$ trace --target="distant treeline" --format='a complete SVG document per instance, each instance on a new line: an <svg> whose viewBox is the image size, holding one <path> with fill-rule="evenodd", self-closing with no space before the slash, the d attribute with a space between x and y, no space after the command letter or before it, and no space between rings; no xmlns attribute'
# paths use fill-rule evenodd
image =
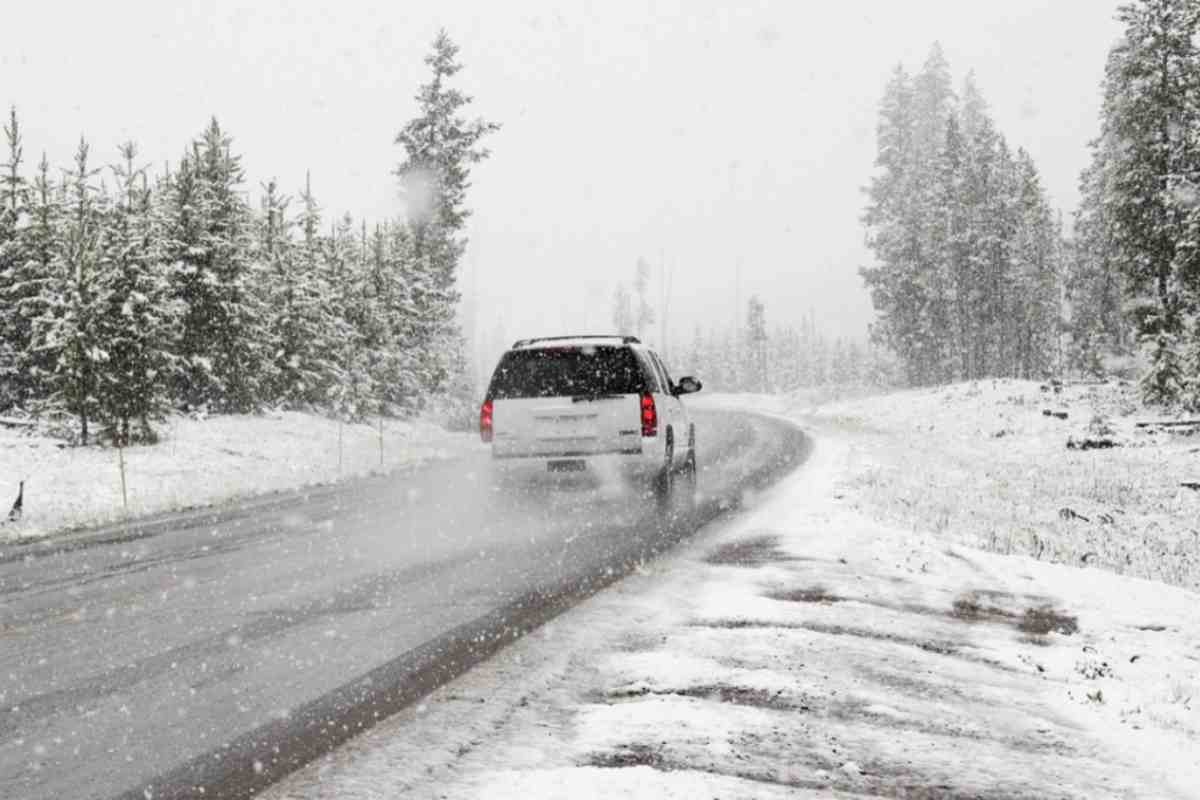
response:
<svg viewBox="0 0 1200 800"><path fill-rule="evenodd" d="M81 140L71 166L56 175L44 155L29 178L17 113L14 109L5 128L9 152L0 181L0 412L19 411L69 422L84 444L99 431L117 444L153 438L152 423L172 408L246 412L265 406L313 408L352 418L407 409L460 374L461 345L454 321L456 303L455 272L466 242L461 235L470 166L488 155L478 142L497 126L460 116L469 99L447 84L458 69L455 45L442 32L426 60L433 75L417 94L420 112L395 136L405 155L394 171L409 199L406 218L370 225L347 217L325 220L307 179L295 202L272 180L263 186L258 208L251 208L232 140L214 118L170 170L151 177L132 143L119 148L117 163L100 168L87 143Z"/></svg>
<svg viewBox="0 0 1200 800"><path fill-rule="evenodd" d="M923 384L989 376L1039 377L1063 373L1103 376L1117 372L1139 375L1145 401L1200 410L1200 102L1200 6L1192 0L1135 0L1117 11L1125 33L1109 52L1101 88L1103 99L1099 136L1091 143L1091 164L1080 177L1081 199L1068 240L1048 205L1033 160L1022 149L1013 154L987 114L984 100L969 77L958 96L952 91L946 61L937 46L915 77L898 67L887 86L879 112L877 160L864 219L876 263L861 270L879 316L873 335L899 357L908 383Z"/></svg>
<svg viewBox="0 0 1200 800"><path fill-rule="evenodd" d="M700 377L708 390L727 392L785 393L803 389L834 387L889 387L896 383L894 359L877 347L849 338L825 336L818 328L810 312L799 326L768 326L766 305L755 295L747 303L745 324L740 330L716 329L705 332L697 327L691 340L675 353L672 361Z"/></svg>

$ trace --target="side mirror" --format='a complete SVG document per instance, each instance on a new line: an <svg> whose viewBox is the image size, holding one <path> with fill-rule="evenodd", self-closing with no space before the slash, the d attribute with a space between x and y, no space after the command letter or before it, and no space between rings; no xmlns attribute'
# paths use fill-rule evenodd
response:
<svg viewBox="0 0 1200 800"><path fill-rule="evenodd" d="M698 392L702 389L702 382L692 376L688 376L680 379L675 389L675 394L680 395Z"/></svg>

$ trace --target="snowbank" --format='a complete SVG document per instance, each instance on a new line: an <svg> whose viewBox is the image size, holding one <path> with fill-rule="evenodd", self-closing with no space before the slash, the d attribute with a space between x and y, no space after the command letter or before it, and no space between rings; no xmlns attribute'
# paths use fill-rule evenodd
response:
<svg viewBox="0 0 1200 800"><path fill-rule="evenodd" d="M148 514L183 509L271 492L334 482L340 479L385 471L464 450L471 437L451 434L425 421L384 421L381 464L379 428L369 425L339 425L333 420L297 412L277 412L263 415L217 416L205 419L175 416L159 429L163 437L160 444L129 447L122 452L106 447L72 448L52 439L0 427L0 503L5 514L22 478L25 482L24 514L20 522L0 525L0 541L39 537L77 527L99 525ZM127 508L122 493L120 460L124 456Z"/></svg>

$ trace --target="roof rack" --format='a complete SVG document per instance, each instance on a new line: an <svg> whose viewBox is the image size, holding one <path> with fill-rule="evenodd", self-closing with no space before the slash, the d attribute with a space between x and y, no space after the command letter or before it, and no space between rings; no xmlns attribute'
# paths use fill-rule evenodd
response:
<svg viewBox="0 0 1200 800"><path fill-rule="evenodd" d="M521 347L540 342L561 341L585 339L618 339L625 344L640 344L641 342L637 337L628 335L574 335L570 336L536 337L525 339L520 339L513 343L511 349L515 349Z"/></svg>

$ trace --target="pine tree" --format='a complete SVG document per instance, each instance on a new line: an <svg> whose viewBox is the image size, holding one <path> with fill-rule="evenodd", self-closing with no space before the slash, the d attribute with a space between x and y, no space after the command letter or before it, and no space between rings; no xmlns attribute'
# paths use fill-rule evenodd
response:
<svg viewBox="0 0 1200 800"><path fill-rule="evenodd" d="M51 182L49 162L43 153L30 195L29 224L19 229L15 249L20 256L13 261L1 298L8 311L6 333L11 346L11 364L15 367L14 398L17 405L28 408L48 396L51 390L48 382L56 369L57 355L53 350L40 347L35 339L35 323L40 318L50 318L55 281L56 260L61 248L63 213L62 189Z"/></svg>
<svg viewBox="0 0 1200 800"><path fill-rule="evenodd" d="M1120 7L1118 18L1125 26L1125 35L1110 53L1105 75L1101 140L1120 144L1094 152L1103 157L1105 216L1112 220L1111 256L1123 271L1127 289L1134 299L1133 317L1139 340L1149 351L1152 370L1143 383L1146 401L1168 403L1178 400L1181 390L1179 345L1200 278L1200 251L1193 232L1200 228L1200 203L1196 202L1200 178L1200 108L1194 100L1200 92L1200 53L1196 41L1200 30L1200 6L1190 0L1143 0Z"/></svg>
<svg viewBox="0 0 1200 800"><path fill-rule="evenodd" d="M26 256L23 245L22 228L28 213L28 188L22 175L23 147L19 123L15 108L11 108L9 121L4 127L9 155L0 178L0 297L4 310L0 317L0 410L25 403L31 388L27 375L21 369L21 354L28 351L30 336L27 320L16 310L22 298L15 288Z"/></svg>
<svg viewBox="0 0 1200 800"><path fill-rule="evenodd" d="M183 363L177 393L189 406L208 406L223 410L246 412L254 409L267 392L269 359L265 306L260 293L264 285L252 257L252 219L241 192L243 176L239 158L231 153L231 141L214 118L183 160L169 187L170 220L167 229L168 255L174 265L172 283L175 295L186 308L178 351Z"/></svg>
<svg viewBox="0 0 1200 800"><path fill-rule="evenodd" d="M407 326L411 334L404 346L414 351L420 387L428 392L441 388L449 375L452 353L445 350L456 338L453 309L459 298L455 286L457 267L467 243L462 233L470 212L465 203L471 168L490 154L479 142L500 127L481 119L469 120L461 115L471 98L447 84L462 69L457 60L458 48L444 31L440 31L425 62L433 72L430 81L422 86L417 96L419 115L404 126L394 140L405 149L405 158L396 169L406 198L408 227L412 230L407 256L409 299L417 319Z"/></svg>
<svg viewBox="0 0 1200 800"><path fill-rule="evenodd" d="M326 323L329 327L335 371L331 398L340 415L353 419L360 419L379 412L379 394L375 385L376 352L373 345L376 336L375 311L370 292L371 278L366 268L367 257L350 215L345 215L335 227L331 237L328 284L330 288L331 314Z"/></svg>
<svg viewBox="0 0 1200 800"><path fill-rule="evenodd" d="M295 409L312 408L329 402L342 377L338 367L338 350L343 339L337 328L339 309L335 303L329 279L330 243L319 236L319 209L311 191L311 180L307 180L301 197L303 208L298 223L304 235L298 246L292 241L291 231L297 224L288 218L288 199L280 195L274 180L266 184L259 221L259 262L264 274L269 276L268 303L273 312L270 335L274 381L272 397L286 407Z"/></svg>
<svg viewBox="0 0 1200 800"><path fill-rule="evenodd" d="M1025 150L1019 150L1017 157L1018 196L1017 227L1012 278L1014 295L1017 299L1010 316L1014 329L1014 375L1025 378L1041 378L1054 372L1059 310L1059 264L1061 235L1057 221L1045 200L1038 173L1031 156Z"/></svg>
<svg viewBox="0 0 1200 800"><path fill-rule="evenodd" d="M108 426L110 438L118 445L127 445L136 437L130 423L139 423L136 439L154 440L150 422L162 418L169 408L169 379L175 362L171 347L177 337L175 326L180 317L170 293L151 206L151 195L144 168L135 165L137 149L132 142L120 146L121 163L112 168L117 180L117 195L104 220L105 230L95 288L97 302L96 339L106 356L96 367L97 414Z"/></svg>
<svg viewBox="0 0 1200 800"><path fill-rule="evenodd" d="M60 238L53 254L50 274L41 288L47 307L33 322L33 348L53 358L54 372L47 379L49 393L40 410L54 416L64 412L79 419L79 441L86 446L97 411L97 371L108 355L99 344L98 325L101 309L97 290L100 276L104 268L103 227L107 201L92 182L99 171L89 166L89 146L82 139L76 151L74 167L65 174L69 193L63 215Z"/></svg>
<svg viewBox="0 0 1200 800"><path fill-rule="evenodd" d="M1127 354L1131 343L1129 325L1122 312L1122 301L1127 292L1122 271L1117 261L1116 228L1107 199L1110 187L1107 165L1112 163L1112 149L1116 144L1111 137L1101 137L1091 143L1092 161L1080 177L1081 201L1074 218L1074 237L1069 254L1069 272L1066 282L1070 336L1069 367L1081 373L1098 377L1104 374L1103 356L1107 354Z"/></svg>
<svg viewBox="0 0 1200 800"><path fill-rule="evenodd" d="M862 220L867 229L867 244L874 251L876 264L861 268L860 273L869 291L880 320L873 330L880 342L907 357L912 353L917 322L912 295L911 273L915 256L908 200L914 180L913 172L916 161L913 148L914 116L912 80L902 66L897 66L884 92L880 107L877 134L876 171L867 190L868 204ZM810 369L806 382L811 385L813 377ZM911 378L918 379L915 363Z"/></svg>

